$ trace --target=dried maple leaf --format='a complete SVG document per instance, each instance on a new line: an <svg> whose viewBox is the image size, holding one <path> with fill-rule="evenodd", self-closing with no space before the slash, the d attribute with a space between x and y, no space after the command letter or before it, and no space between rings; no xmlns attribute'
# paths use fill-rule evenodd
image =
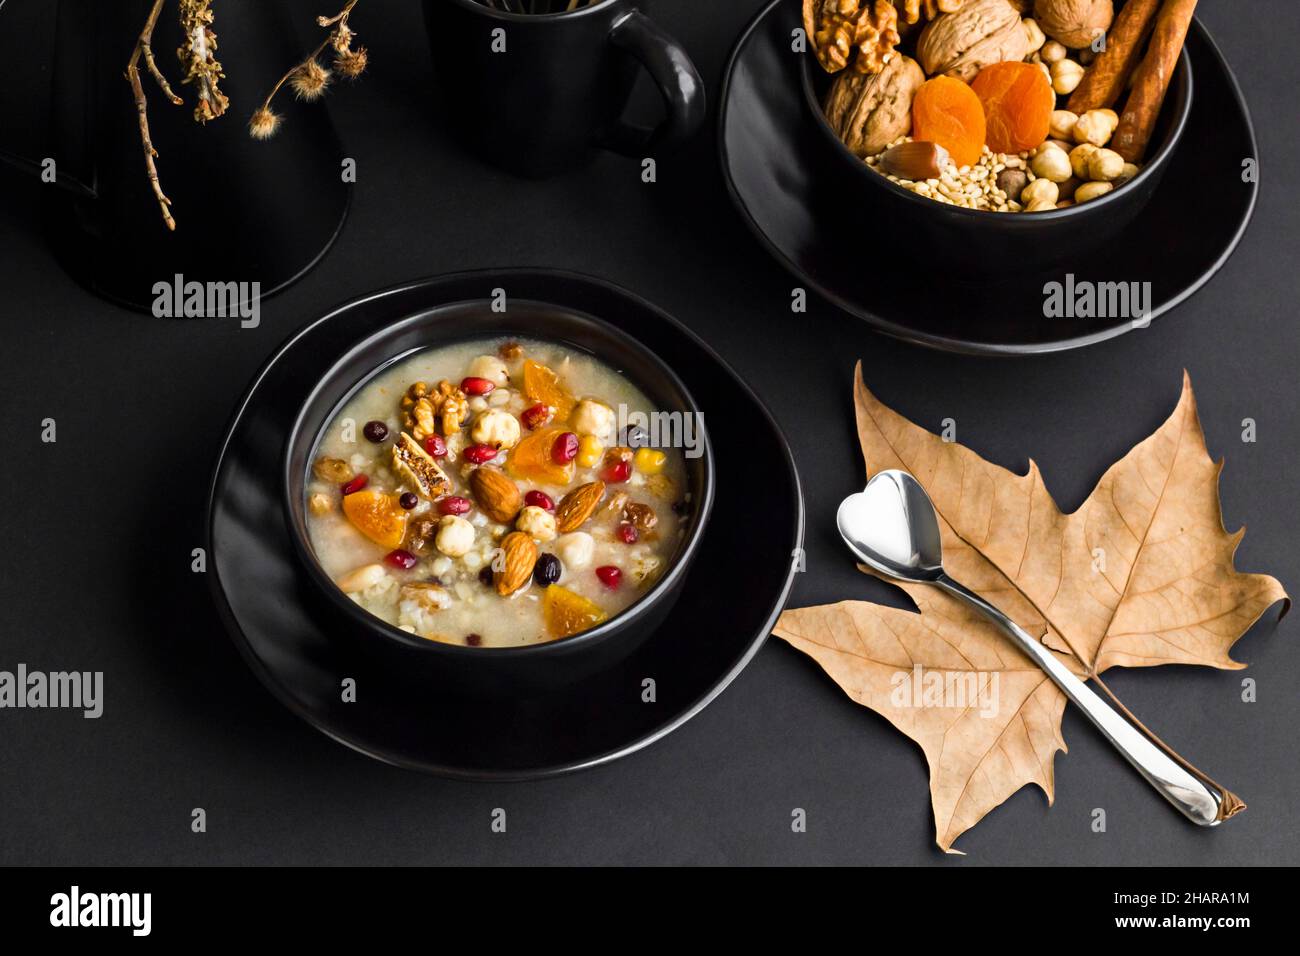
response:
<svg viewBox="0 0 1300 956"><path fill-rule="evenodd" d="M854 386L858 431L869 475L891 467L908 470L924 485L938 511L946 569L1048 644L1081 678L1094 678L1109 667L1179 663L1238 669L1229 648L1273 603L1290 600L1275 578L1235 571L1232 558L1245 530L1230 535L1224 530L1216 486L1221 467L1208 457L1190 383L1186 376L1178 407L1161 427L1110 469L1078 511L1066 516L1056 507L1033 461L1023 477L991 464L962 446L931 434L880 403L865 387L859 365ZM937 843L949 853L954 840L1023 785L1037 783L1051 800L1053 754L1066 748L1059 732L1065 698L1055 685L991 625L948 594L923 585L903 585L920 614L859 601L784 612L774 633L817 660L852 698L876 711L921 745L929 763ZM909 672L919 686L931 674L999 685L979 711L969 700L939 707L898 696ZM1225 817L1245 807L1229 794Z"/></svg>

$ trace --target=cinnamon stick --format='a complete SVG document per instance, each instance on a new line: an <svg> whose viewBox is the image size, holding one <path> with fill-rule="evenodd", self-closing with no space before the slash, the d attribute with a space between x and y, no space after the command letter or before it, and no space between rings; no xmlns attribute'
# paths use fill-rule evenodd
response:
<svg viewBox="0 0 1300 956"><path fill-rule="evenodd" d="M1140 59L1146 42L1152 31L1162 0L1130 0L1120 11L1106 37L1105 48L1088 69L1082 81L1068 100L1067 109L1079 115L1093 109L1113 108L1124 91L1133 72Z"/></svg>
<svg viewBox="0 0 1300 956"><path fill-rule="evenodd" d="M1144 157L1194 15L1197 0L1166 0L1157 17L1148 53L1135 73L1132 91L1121 115L1119 123L1110 146L1128 162L1139 163Z"/></svg>

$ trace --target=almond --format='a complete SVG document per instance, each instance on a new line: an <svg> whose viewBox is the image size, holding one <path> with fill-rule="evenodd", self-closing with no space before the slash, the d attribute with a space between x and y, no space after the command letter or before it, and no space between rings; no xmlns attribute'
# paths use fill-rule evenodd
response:
<svg viewBox="0 0 1300 956"><path fill-rule="evenodd" d="M501 541L501 548L503 553L502 570L495 572L494 580L498 595L508 596L526 585L531 578L538 555L537 547L530 535L520 532L512 532Z"/></svg>
<svg viewBox="0 0 1300 956"><path fill-rule="evenodd" d="M602 498L606 487L603 481L595 481L581 486L568 493L560 502L556 510L557 533L563 534L577 530L594 513Z"/></svg>
<svg viewBox="0 0 1300 956"><path fill-rule="evenodd" d="M512 480L500 471L488 468L479 468L471 473L469 481L470 487L481 510L491 519L502 524L508 524L513 521L523 506L523 500L518 488Z"/></svg>

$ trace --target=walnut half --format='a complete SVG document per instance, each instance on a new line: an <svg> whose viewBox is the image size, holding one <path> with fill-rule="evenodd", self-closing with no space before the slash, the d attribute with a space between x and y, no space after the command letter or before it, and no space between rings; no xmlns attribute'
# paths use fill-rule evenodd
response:
<svg viewBox="0 0 1300 956"><path fill-rule="evenodd" d="M1008 0L968 0L958 11L944 14L933 20L921 34L917 47L917 57L928 76L947 74L969 82L986 66L1003 61L1022 61L1028 53L1028 37L1019 14Z"/></svg>
<svg viewBox="0 0 1300 956"><path fill-rule="evenodd" d="M898 31L898 10L890 0L803 0L804 27L818 61L827 72L839 73L853 60L855 69L862 73L878 73L890 61L901 38Z"/></svg>

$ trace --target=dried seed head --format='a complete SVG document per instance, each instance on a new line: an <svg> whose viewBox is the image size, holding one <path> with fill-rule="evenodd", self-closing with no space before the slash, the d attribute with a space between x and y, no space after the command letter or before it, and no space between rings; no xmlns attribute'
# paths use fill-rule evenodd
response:
<svg viewBox="0 0 1300 956"><path fill-rule="evenodd" d="M365 46L354 51L350 50L340 53L335 60L335 68L342 75L348 79L353 80L359 77L366 69L368 62L368 55Z"/></svg>
<svg viewBox="0 0 1300 956"><path fill-rule="evenodd" d="M336 52L341 53L349 52L351 47L351 42L355 34L344 24L340 24L332 37L332 44Z"/></svg>
<svg viewBox="0 0 1300 956"><path fill-rule="evenodd" d="M265 106L254 112L249 124L249 132L253 138L263 140L268 139L276 133L280 124L280 117Z"/></svg>
<svg viewBox="0 0 1300 956"><path fill-rule="evenodd" d="M326 70L315 60L310 60L294 71L290 83L298 98L305 101L313 101L319 98L325 91L330 79L330 73Z"/></svg>

